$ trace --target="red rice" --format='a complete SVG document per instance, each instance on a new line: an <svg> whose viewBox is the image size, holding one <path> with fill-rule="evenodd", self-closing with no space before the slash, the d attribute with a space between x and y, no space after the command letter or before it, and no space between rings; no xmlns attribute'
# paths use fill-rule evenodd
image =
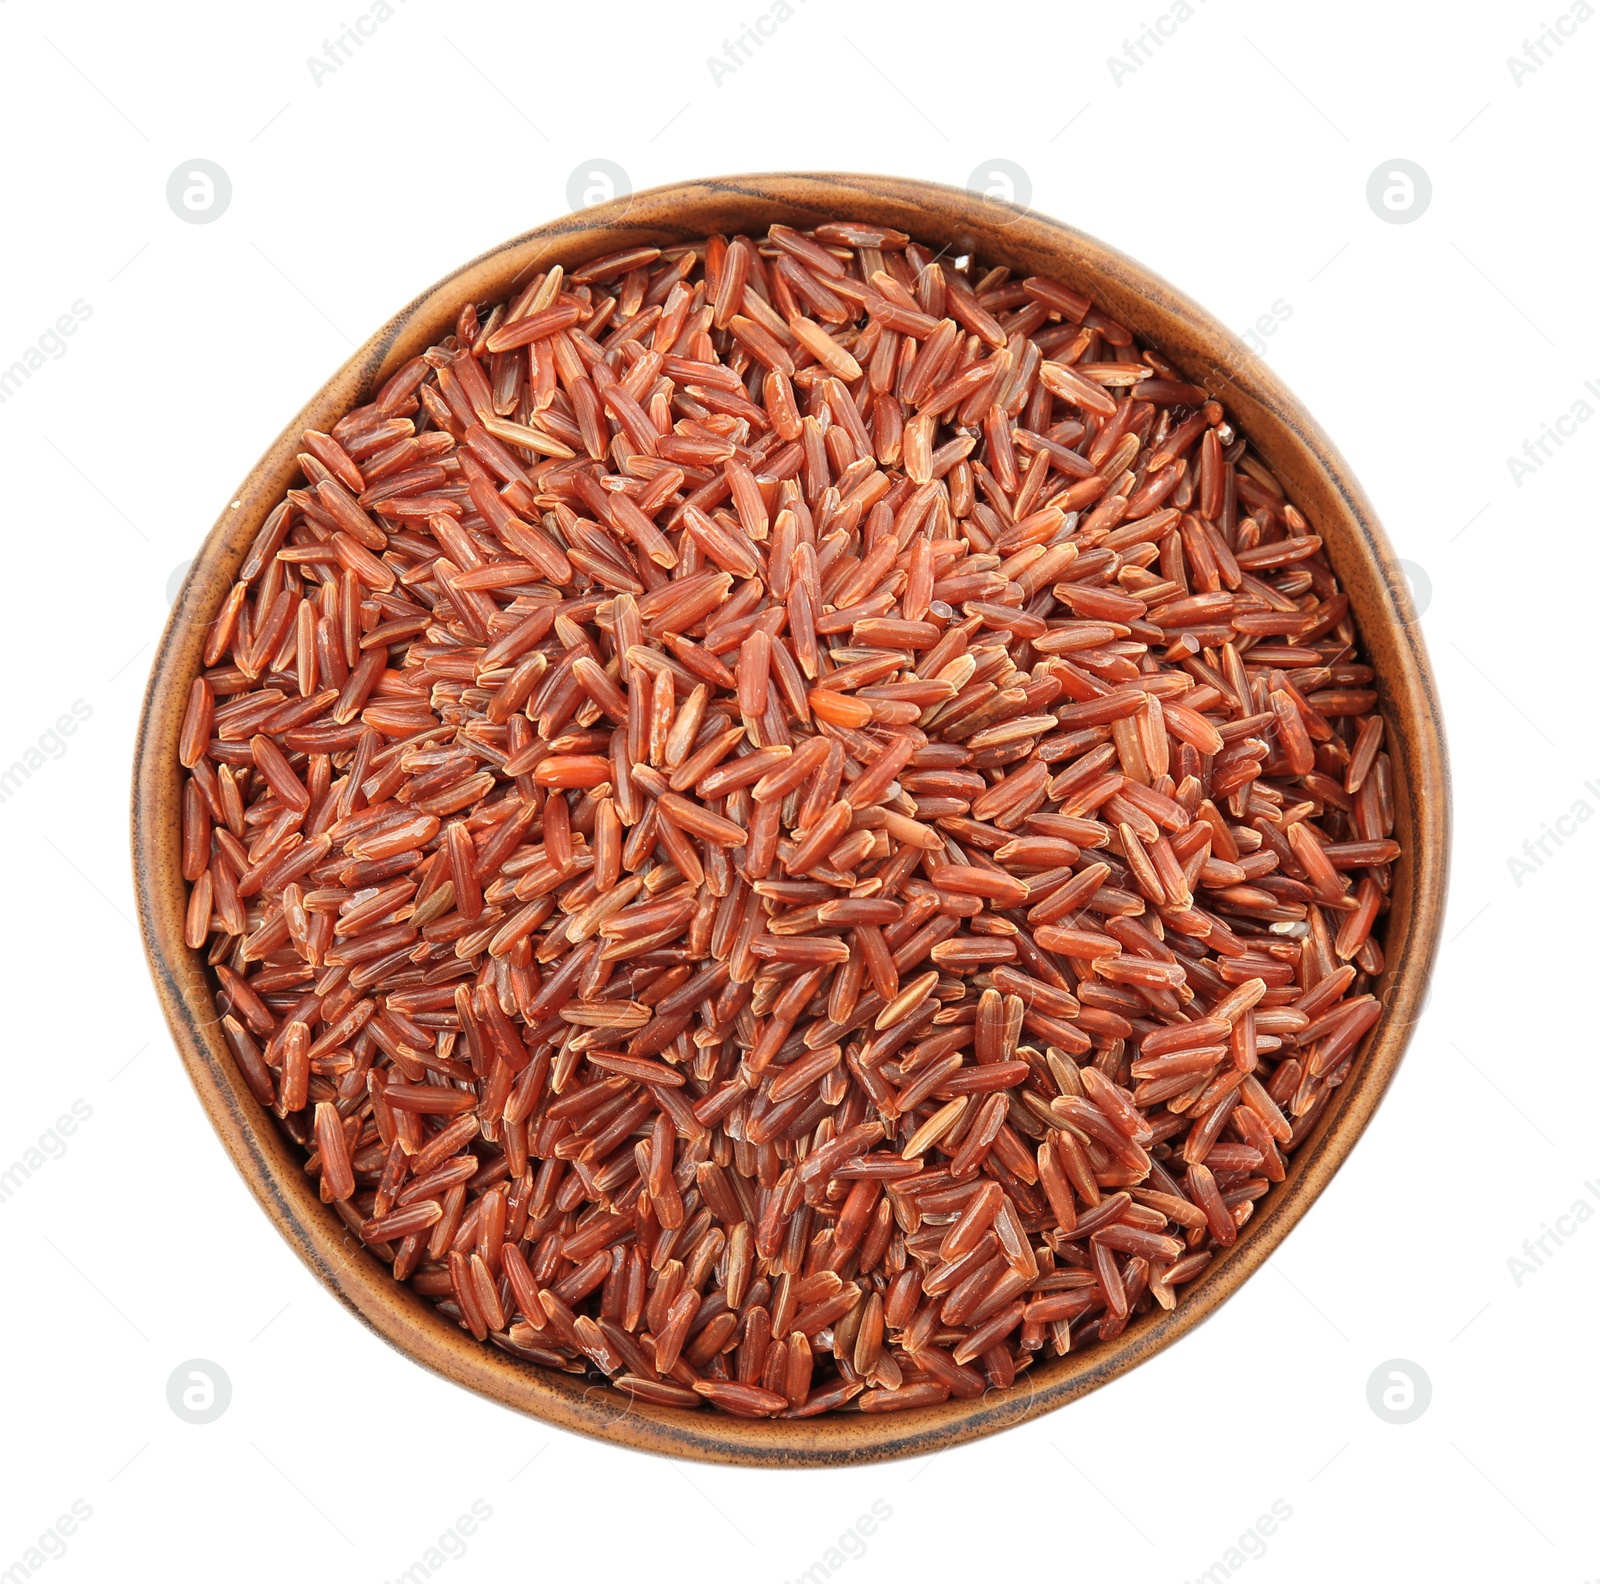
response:
<svg viewBox="0 0 1600 1584"><path fill-rule="evenodd" d="M1361 1054L1384 961L1378 934L1397 848L1382 718L1322 541L1214 401L1068 285L945 259L882 227L844 223L620 254L535 278L511 303L464 308L453 331L330 429L304 436L304 479L267 519L209 636L181 739L188 942L213 965L225 1035L249 1087L305 1152L307 1173L373 1253L471 1333L540 1366L601 1376L649 1402L759 1416L895 1411L1007 1386L1037 1358L1112 1339L1232 1245Z"/></svg>

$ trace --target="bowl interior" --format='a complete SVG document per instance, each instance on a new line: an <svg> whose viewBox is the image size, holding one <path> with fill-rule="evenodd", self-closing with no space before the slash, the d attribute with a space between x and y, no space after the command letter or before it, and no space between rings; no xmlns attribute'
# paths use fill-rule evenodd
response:
<svg viewBox="0 0 1600 1584"><path fill-rule="evenodd" d="M1279 1244L1348 1154L1392 1077L1421 1006L1443 909L1448 833L1448 783L1435 689L1404 577L1364 495L1324 434L1260 361L1209 315L1133 261L1070 227L969 192L917 182L855 175L744 176L658 188L538 227L469 263L399 312L335 374L269 448L211 531L174 606L148 683L138 740L132 813L136 888L147 955L174 1039L218 1133L268 1214L318 1276L373 1329L401 1351L460 1384L534 1416L620 1444L685 1457L776 1466L821 1466L924 1453L1009 1426L1085 1394L1164 1348L1211 1313ZM1396 837L1402 845L1384 931L1383 1013L1350 1077L1235 1245L1190 1286L1175 1312L1153 1311L1107 1345L1037 1364L1007 1390L888 1416L840 1414L808 1420L752 1421L633 1402L619 1391L531 1365L473 1340L366 1254L309 1183L297 1152L253 1099L223 1042L202 958L184 946L177 743L189 684L198 672L204 635L264 518L298 475L299 433L331 424L370 396L396 368L446 334L465 301L496 302L551 264L575 265L635 242L671 244L718 233L759 232L775 220L803 227L841 216L892 226L950 254L1057 278L1083 291L1220 400L1320 535L1350 602L1377 686L1396 783Z"/></svg>

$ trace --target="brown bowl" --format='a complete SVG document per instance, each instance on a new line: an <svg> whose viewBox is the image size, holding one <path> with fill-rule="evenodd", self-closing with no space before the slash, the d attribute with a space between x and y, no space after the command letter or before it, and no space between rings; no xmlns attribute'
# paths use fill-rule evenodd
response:
<svg viewBox="0 0 1600 1584"><path fill-rule="evenodd" d="M170 615L146 690L136 754L131 820L135 881L148 960L173 1038L215 1128L262 1207L322 1282L388 1343L446 1378L537 1418L631 1448L702 1460L778 1467L835 1466L930 1452L1022 1422L1088 1393L1167 1347L1206 1318L1278 1247L1352 1149L1393 1076L1423 1003L1444 907L1450 794L1437 694L1403 573L1365 495L1326 436L1265 365L1211 316L1133 260L1066 225L969 192L911 180L837 173L743 176L660 187L537 227L470 262L403 308L338 370L267 450L206 538ZM475 1341L366 1254L319 1196L295 1150L252 1096L222 1039L202 958L183 944L186 889L180 870L179 730L205 635L264 517L296 477L300 433L328 427L371 396L395 369L448 332L465 301L498 301L556 262L571 267L631 243L674 244L716 233L759 232L775 220L803 227L841 216L890 225L924 241L1078 287L1219 397L1319 533L1347 592L1375 673L1396 779L1398 861L1385 937L1384 1010L1351 1077L1237 1243L1219 1257L1173 1312L1153 1311L1107 1345L1037 1364L1010 1389L888 1416L845 1413L798 1421L755 1421L635 1403L613 1389L532 1365Z"/></svg>

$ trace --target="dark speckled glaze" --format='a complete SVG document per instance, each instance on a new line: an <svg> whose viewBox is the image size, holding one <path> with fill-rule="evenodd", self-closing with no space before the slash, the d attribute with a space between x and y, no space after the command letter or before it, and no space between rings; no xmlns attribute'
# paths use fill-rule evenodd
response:
<svg viewBox="0 0 1600 1584"><path fill-rule="evenodd" d="M206 538L169 618L146 690L134 765L131 837L139 915L150 968L178 1051L218 1134L263 1208L323 1283L389 1344L452 1381L533 1417L625 1446L678 1457L779 1468L837 1466L927 1453L1006 1428L1075 1400L1147 1359L1208 1317L1273 1251L1326 1185L1359 1137L1395 1072L1423 1002L1445 902L1450 791L1437 694L1403 574L1363 492L1326 436L1268 369L1207 313L1137 263L1067 225L960 190L909 180L850 174L778 174L667 185L540 226L465 265L396 314L339 369L268 449ZM761 232L773 220L806 227L832 217L892 225L947 251L1058 278L1087 293L1220 399L1324 539L1374 667L1396 778L1398 861L1386 931L1385 1009L1351 1078L1239 1239L1169 1313L1155 1310L1110 1344L1037 1365L1008 1390L885 1417L848 1413L794 1421L754 1421L630 1402L621 1392L531 1365L472 1340L361 1249L306 1177L300 1159L252 1097L221 1039L201 956L183 945L186 888L180 873L180 779L176 748L188 687L199 667L202 640L263 518L296 478L299 433L326 428L373 393L394 369L447 333L464 301L494 302L557 261L569 267L632 243L672 244L719 232Z"/></svg>

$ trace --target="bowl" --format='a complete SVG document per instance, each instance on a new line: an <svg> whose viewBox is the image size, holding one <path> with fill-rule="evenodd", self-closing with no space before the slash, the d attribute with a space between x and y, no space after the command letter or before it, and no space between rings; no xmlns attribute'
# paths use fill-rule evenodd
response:
<svg viewBox="0 0 1600 1584"><path fill-rule="evenodd" d="M1438 699L1405 577L1365 495L1325 434L1264 364L1212 317L1154 274L1103 243L1052 219L968 191L899 178L826 173L740 176L662 186L539 226L464 265L395 314L319 389L250 472L205 540L170 614L147 686L137 740L132 805L134 875L142 934L153 979L177 1048L214 1128L263 1209L319 1279L373 1331L410 1358L462 1386L543 1421L636 1449L692 1459L773 1467L837 1466L933 1452L1028 1420L1085 1395L1168 1347L1208 1317L1267 1259L1327 1185L1360 1136L1394 1075L1423 1002L1444 909L1450 794ZM889 225L921 241L1078 287L1220 399L1321 536L1350 602L1376 681L1396 783L1398 860L1384 934L1383 1011L1350 1078L1240 1236L1170 1312L1155 1309L1109 1344L1036 1364L1011 1388L903 1413L762 1421L634 1403L615 1389L542 1368L475 1341L363 1250L308 1178L298 1153L251 1094L223 1040L202 956L184 945L186 887L181 873L178 741L189 685L200 668L203 640L264 517L295 479L302 431L324 429L368 399L394 370L448 332L465 301L498 301L553 263L572 267L632 243L675 244L716 233L761 232L774 220L804 228L838 216Z"/></svg>

